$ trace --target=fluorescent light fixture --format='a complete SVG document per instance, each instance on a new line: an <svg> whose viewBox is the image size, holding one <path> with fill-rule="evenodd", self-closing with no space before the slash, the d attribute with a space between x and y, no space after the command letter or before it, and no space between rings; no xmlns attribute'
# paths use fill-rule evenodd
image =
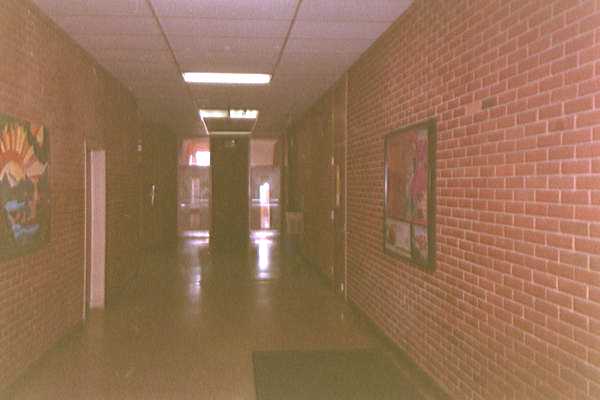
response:
<svg viewBox="0 0 600 400"><path fill-rule="evenodd" d="M201 118L228 118L229 116L229 111L227 110L211 109L210 110L206 109L200 109L199 112Z"/></svg>
<svg viewBox="0 0 600 400"><path fill-rule="evenodd" d="M272 75L268 74L235 73L211 73L187 72L182 74L185 82L190 83L213 84L229 84L236 85L234 84L247 85L265 85L270 83Z"/></svg>
<svg viewBox="0 0 600 400"><path fill-rule="evenodd" d="M200 117L204 119L224 119L228 118L233 119L257 119L259 112L258 110L239 110L205 109L200 109L199 112Z"/></svg>
<svg viewBox="0 0 600 400"><path fill-rule="evenodd" d="M235 110L231 109L229 112L229 115L231 119L257 119L258 115L258 110Z"/></svg>

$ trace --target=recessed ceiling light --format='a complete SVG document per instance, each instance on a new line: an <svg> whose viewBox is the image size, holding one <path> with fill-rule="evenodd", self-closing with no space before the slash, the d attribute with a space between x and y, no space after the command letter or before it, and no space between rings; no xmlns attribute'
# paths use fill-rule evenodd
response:
<svg viewBox="0 0 600 400"><path fill-rule="evenodd" d="M189 83L218 84L231 84L254 85L265 85L270 83L271 79L271 74L265 74L235 73L211 73L187 72L183 74L184 80Z"/></svg>
<svg viewBox="0 0 600 400"><path fill-rule="evenodd" d="M241 109L237 110L231 109L232 110L214 109L200 109L199 112L200 117L204 119L224 119L228 118L233 119L257 119L259 112L258 110L245 110Z"/></svg>
<svg viewBox="0 0 600 400"><path fill-rule="evenodd" d="M201 118L228 118L229 114L228 110L210 109L200 109L199 112Z"/></svg>
<svg viewBox="0 0 600 400"><path fill-rule="evenodd" d="M235 110L231 109L229 113L230 118L233 119L256 119L258 116L258 110Z"/></svg>

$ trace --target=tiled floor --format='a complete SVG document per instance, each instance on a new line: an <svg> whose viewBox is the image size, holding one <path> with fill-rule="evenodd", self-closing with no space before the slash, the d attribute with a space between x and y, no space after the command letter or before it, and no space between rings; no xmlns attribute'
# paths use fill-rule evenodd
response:
<svg viewBox="0 0 600 400"><path fill-rule="evenodd" d="M382 346L369 327L306 266L286 261L277 237L254 237L249 250L244 254L210 254L206 238L195 238L182 241L176 254L149 254L145 263L118 303L106 312L93 315L83 329L73 335L52 351L15 385L11 399L255 399L252 359L252 352L258 350L343 349Z"/></svg>

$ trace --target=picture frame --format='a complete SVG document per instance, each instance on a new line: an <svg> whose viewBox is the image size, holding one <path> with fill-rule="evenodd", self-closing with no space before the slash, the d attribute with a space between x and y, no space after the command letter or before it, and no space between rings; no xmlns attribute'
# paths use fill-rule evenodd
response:
<svg viewBox="0 0 600 400"><path fill-rule="evenodd" d="M385 160L384 167L384 212L383 235L384 253L401 259L423 269L434 270L436 263L435 245L436 223L435 205L436 155L436 146L437 124L435 118L402 128L386 135L384 147Z"/></svg>
<svg viewBox="0 0 600 400"><path fill-rule="evenodd" d="M48 130L42 125L31 123L12 116L0 113L0 260L26 255L32 253L50 241L50 190L49 175L50 163Z"/></svg>

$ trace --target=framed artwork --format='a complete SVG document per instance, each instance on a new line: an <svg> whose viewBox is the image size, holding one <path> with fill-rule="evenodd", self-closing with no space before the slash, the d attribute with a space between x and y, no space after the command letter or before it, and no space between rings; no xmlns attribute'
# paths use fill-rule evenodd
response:
<svg viewBox="0 0 600 400"><path fill-rule="evenodd" d="M9 116L0 114L0 259L5 259L29 253L49 241L50 221L49 156L49 139L45 128L41 125L37 125Z"/></svg>
<svg viewBox="0 0 600 400"><path fill-rule="evenodd" d="M429 120L424 122L404 128L387 135L385 139L385 185L384 214L384 253L399 257L421 267L428 269L435 269L435 154L436 124L435 120Z"/></svg>

